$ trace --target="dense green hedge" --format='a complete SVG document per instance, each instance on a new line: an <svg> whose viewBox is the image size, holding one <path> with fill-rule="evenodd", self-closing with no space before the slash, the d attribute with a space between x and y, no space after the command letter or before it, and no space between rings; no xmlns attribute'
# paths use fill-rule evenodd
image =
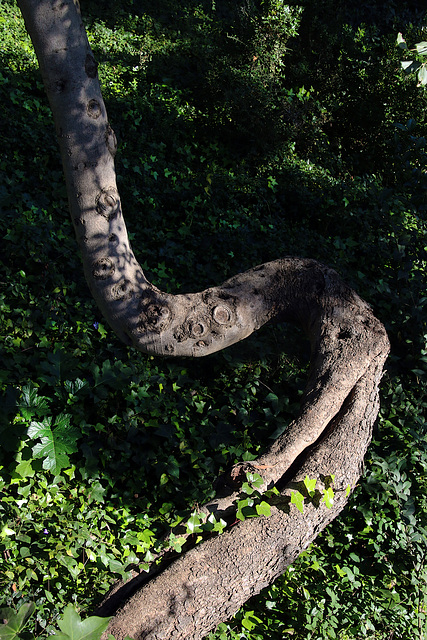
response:
<svg viewBox="0 0 427 640"><path fill-rule="evenodd" d="M401 75L397 32L413 43L422 40L423 14L416 2L305 0L287 5L282 0L114 2L81 2L90 40L97 59L110 119L119 139L118 180L134 248L154 284L170 291L197 290L256 264L285 255L311 256L336 268L372 306L390 334L392 350L382 387L381 413L362 480L345 511L276 583L208 637L218 639L351 639L426 638L427 440L426 139L426 94L413 77ZM148 562L164 534L212 495L212 479L231 462L256 457L270 437L284 430L296 411L303 388L309 354L303 336L288 327L269 327L242 344L202 361L162 360L142 356L120 344L100 316L85 284L72 232L54 132L32 48L13 0L0 3L1 180L0 364L0 606L15 608L34 601L35 610L26 627L29 637L47 635L70 602L83 616L90 613L114 580L124 576L135 563Z"/></svg>

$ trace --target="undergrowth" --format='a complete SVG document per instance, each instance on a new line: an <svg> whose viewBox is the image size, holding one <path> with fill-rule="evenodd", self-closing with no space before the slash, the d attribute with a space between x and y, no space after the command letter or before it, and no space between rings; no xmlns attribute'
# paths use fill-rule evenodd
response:
<svg viewBox="0 0 427 640"><path fill-rule="evenodd" d="M159 287L172 292L202 289L256 264L285 255L308 256L333 266L372 306L390 334L392 350L382 384L382 406L363 476L345 511L277 581L209 636L210 640L282 638L325 640L426 638L427 458L426 393L427 355L425 93L411 76L401 75L397 32L413 43L422 40L423 16L411 3L351 3L326 1L285 5L281 0L237 2L115 2L84 2L82 8L111 120L119 141L117 177L134 248L150 279ZM160 539L213 495L213 479L230 464L259 455L269 438L283 432L298 409L310 354L302 335L291 327L268 327L245 342L199 362L144 357L119 343L98 312L86 286L71 227L53 126L31 45L14 1L0 3L0 92L2 107L0 179L2 254L0 269L0 479L0 607L31 613L21 638L51 634L73 605L82 618L92 613L113 582L126 577L134 566L149 562Z"/></svg>

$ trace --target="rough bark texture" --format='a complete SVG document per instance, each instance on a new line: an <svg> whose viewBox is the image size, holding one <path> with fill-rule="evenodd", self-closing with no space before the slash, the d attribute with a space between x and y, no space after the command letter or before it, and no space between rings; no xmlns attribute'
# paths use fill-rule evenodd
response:
<svg viewBox="0 0 427 640"><path fill-rule="evenodd" d="M312 346L312 367L299 416L259 460L236 468L224 478L216 499L201 508L203 513L227 514L232 512L245 469L256 469L264 479L264 488L276 485L283 496L270 517L245 520L229 528L225 533L190 550L144 584L144 576L136 574L100 607L101 614L115 614L108 630L119 640L129 635L137 639L198 639L237 610L248 598L273 581L342 509L348 498L347 488L356 484L378 409L378 386L389 347L386 332L369 307L332 270L312 260L285 258L261 265L201 293L175 296L163 293L147 281L130 247L116 185L114 163L116 140L108 120L97 76L97 68L81 20L77 0L18 0L34 44L54 118L63 162L71 214L83 259L86 278L100 309L119 337L142 352L161 355L194 356L207 355L243 339L268 321L293 321L304 327ZM335 476L333 508L328 509L318 496L307 502L303 515L290 502L292 487L301 489L304 477L317 478L319 489L329 476Z"/></svg>
<svg viewBox="0 0 427 640"><path fill-rule="evenodd" d="M234 614L247 599L269 584L289 566L326 525L340 513L348 499L348 486L353 489L361 473L363 458L370 440L372 426L378 411L378 383L382 372L383 357L374 360L362 379L358 381L338 415L331 423L322 438L295 466L289 477L281 478L283 503L273 508L271 517L250 519L235 524L227 532L196 547L170 565L160 574L140 588L141 574L123 587L99 612L104 615L116 613L107 631L122 640L127 634L136 639L156 640L165 639L181 640L201 638L219 623ZM333 507L329 509L320 499L321 491L310 501L305 500L304 514L289 502L292 489L304 490L303 480L307 476L320 479L317 485L319 491L330 476L335 475L334 488L335 495ZM115 613L116 605L124 600L125 604Z"/></svg>

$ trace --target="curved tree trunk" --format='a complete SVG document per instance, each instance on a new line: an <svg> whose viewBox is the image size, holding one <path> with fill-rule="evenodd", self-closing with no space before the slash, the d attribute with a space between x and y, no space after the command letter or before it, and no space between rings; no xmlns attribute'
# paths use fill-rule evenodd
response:
<svg viewBox="0 0 427 640"><path fill-rule="evenodd" d="M161 355L196 356L211 354L246 337L268 321L294 321L304 328L312 345L312 366L299 417L258 461L237 466L224 480L216 499L202 508L204 514L230 515L234 509L245 470L256 469L264 479L264 489L277 485L282 496L269 518L259 517L235 524L222 535L204 542L173 562L147 582L142 574L119 588L99 611L104 615L116 612L108 630L119 640L125 637L160 639L200 638L239 609L243 602L276 578L341 510L358 479L378 409L378 386L389 346L385 330L369 308L332 270L312 260L285 258L259 266L198 294L174 295L163 293L147 281L130 247L116 184L114 162L116 139L108 120L97 76L97 69L81 19L77 0L18 0L36 51L55 122L66 179L70 209L90 290L110 325L124 342L145 353ZM306 502L303 515L289 500L292 487L302 491L305 476L318 479L316 496ZM319 499L331 476L335 476L334 487L335 497L332 509Z"/></svg>
<svg viewBox="0 0 427 640"><path fill-rule="evenodd" d="M360 475L363 457L370 440L371 428L378 409L378 394L374 390L381 374L382 362L377 360L357 384L341 412L321 441L304 457L281 492L283 499L278 507L272 507L272 516L248 519L233 526L223 534L197 546L171 564L160 574L141 587L142 573L111 597L98 612L103 615L114 614L117 606L123 604L111 621L107 631L122 640L127 634L136 639L156 640L165 639L175 640L200 639L219 623L233 615L247 599L268 585L290 565L328 523L339 514L347 501L348 487L353 488ZM334 474L334 505L329 509L320 499L321 491L311 500L305 500L303 514L289 500L292 489L304 490L303 479L307 476L327 481ZM316 484L320 489L323 484L321 480Z"/></svg>

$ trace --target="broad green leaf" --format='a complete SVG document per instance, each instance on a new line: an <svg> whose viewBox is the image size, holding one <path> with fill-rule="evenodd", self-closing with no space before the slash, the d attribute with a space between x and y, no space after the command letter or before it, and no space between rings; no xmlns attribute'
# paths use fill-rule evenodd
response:
<svg viewBox="0 0 427 640"><path fill-rule="evenodd" d="M17 612L10 608L4 609L0 609L0 618L7 621L6 623L0 625L0 640L19 640L19 635L26 623L28 619L33 613L35 609L34 603L26 603L21 606Z"/></svg>
<svg viewBox="0 0 427 640"><path fill-rule="evenodd" d="M244 617L242 620L242 624L246 629L250 631L260 623L261 623L261 619L256 616L254 611L250 611L246 612Z"/></svg>
<svg viewBox="0 0 427 640"><path fill-rule="evenodd" d="M35 445L32 449L34 458L43 458L43 468L56 473L70 464L68 455L77 451L76 442L80 434L78 430L70 424L70 416L67 414L61 414L56 420L52 428L52 417L47 417L41 422L32 422L28 430L28 436L32 439L40 439L40 442Z"/></svg>
<svg viewBox="0 0 427 640"><path fill-rule="evenodd" d="M43 372L39 378L53 385L57 385L59 382L73 378L77 362L75 358L65 350L57 347L54 352L49 353L46 361L41 362L40 368Z"/></svg>
<svg viewBox="0 0 427 640"><path fill-rule="evenodd" d="M77 394L80 390L84 388L89 387L89 383L87 380L83 380L79 378L74 379L76 380L66 380L64 383L64 387L67 392L73 395Z"/></svg>
<svg viewBox="0 0 427 640"><path fill-rule="evenodd" d="M247 472L246 474L247 482L255 488L260 488L263 484L263 479L261 475L257 473Z"/></svg>
<svg viewBox="0 0 427 640"><path fill-rule="evenodd" d="M117 573L121 574L125 569L125 567L120 561L115 558L109 558L108 565L109 568L111 572Z"/></svg>
<svg viewBox="0 0 427 640"><path fill-rule="evenodd" d="M90 490L88 496L88 504L90 504L94 501L98 503L104 503L104 494L106 490L97 479L90 485Z"/></svg>
<svg viewBox="0 0 427 640"><path fill-rule="evenodd" d="M335 568L338 574L341 578L346 577L346 572L342 569L340 567L337 563L335 566Z"/></svg>
<svg viewBox="0 0 427 640"><path fill-rule="evenodd" d="M66 567L75 580L80 573L80 569L77 562L74 558L64 554L58 556L58 560L62 565Z"/></svg>
<svg viewBox="0 0 427 640"><path fill-rule="evenodd" d="M102 634L107 628L110 618L102 618L95 616L89 617L83 620L70 603L65 610L62 619L58 620L58 625L62 633L56 634L50 637L62 640L99 640Z"/></svg>
<svg viewBox="0 0 427 640"><path fill-rule="evenodd" d="M35 475L35 471L32 467L32 461L31 459L29 460L25 460L21 462L17 465L15 469L15 473L19 475L21 478L32 477Z"/></svg>
<svg viewBox="0 0 427 640"><path fill-rule="evenodd" d="M205 526L205 530L215 532L222 533L225 528L227 527L227 523L222 519L218 521L215 517L213 513L211 513L206 522Z"/></svg>
<svg viewBox="0 0 427 640"><path fill-rule="evenodd" d="M18 404L21 414L25 419L29 419L38 414L39 416L47 411L48 407L48 400L46 397L38 395L38 390L33 384L28 384L22 388L22 392Z"/></svg>
<svg viewBox="0 0 427 640"><path fill-rule="evenodd" d="M253 517L257 515L256 509L253 507L254 501L249 496L248 498L238 501L237 505L238 509L237 508L236 518L243 521L249 517Z"/></svg>
<svg viewBox="0 0 427 640"><path fill-rule="evenodd" d="M111 385L109 386L114 387L117 383L117 374L114 370L111 364L110 360L105 360L102 365L101 369L95 364L91 367L91 371L94 377L95 381L93 386L94 388L104 384Z"/></svg>
<svg viewBox="0 0 427 640"><path fill-rule="evenodd" d="M304 507L304 496L298 491L292 491L291 496L291 503L295 505L301 513L303 513Z"/></svg>
<svg viewBox="0 0 427 640"><path fill-rule="evenodd" d="M181 553L183 545L184 545L186 541L184 536L177 537L172 534L169 538L169 543L170 545L177 553ZM148 551L144 559L146 562L150 562L154 560L154 556L149 552ZM149 556L152 559L148 560Z"/></svg>
<svg viewBox="0 0 427 640"><path fill-rule="evenodd" d="M271 508L269 504L265 501L260 502L262 503L256 505L256 510L258 515L261 516L269 517L271 514Z"/></svg>
<svg viewBox="0 0 427 640"><path fill-rule="evenodd" d="M227 522L222 519L220 519L220 520L216 522L213 528L213 531L218 533L221 534L227 526Z"/></svg>

